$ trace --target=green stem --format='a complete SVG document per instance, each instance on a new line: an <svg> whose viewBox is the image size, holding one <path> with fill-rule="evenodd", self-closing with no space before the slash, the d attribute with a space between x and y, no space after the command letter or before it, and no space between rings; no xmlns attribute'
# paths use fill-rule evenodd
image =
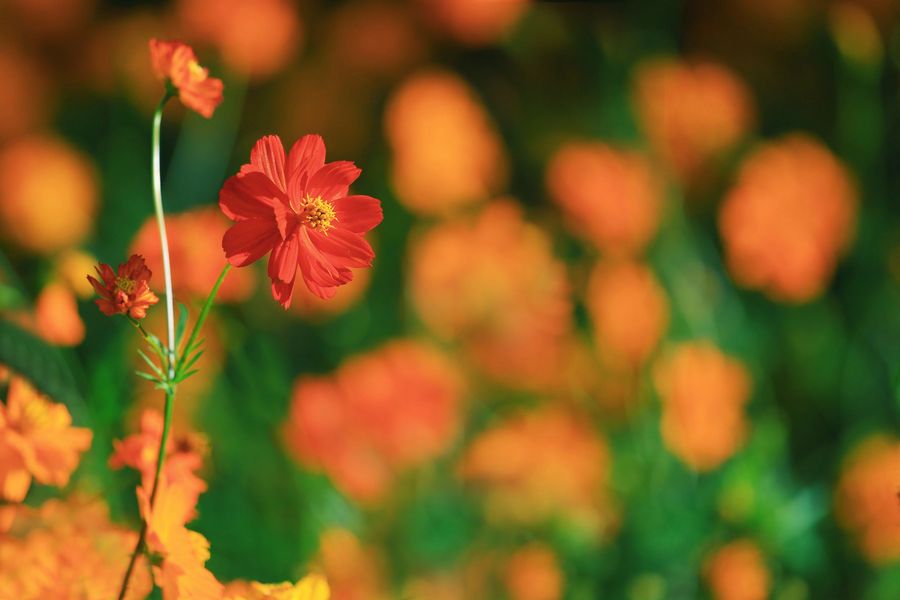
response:
<svg viewBox="0 0 900 600"><path fill-rule="evenodd" d="M151 145L152 155L152 180L154 208L159 231L166 293L167 331L167 358L166 362L168 385L166 392L164 425L157 456L156 470L150 498L150 510L154 506L160 476L165 458L166 446L171 422L174 400L175 357L174 304L168 243L162 201L160 157L160 135L162 115L165 104L172 96L172 92L168 87L154 114ZM144 521L137 543L132 554L120 588L119 600L124 599L137 557L144 547L148 524ZM138 323L139 328L146 339L151 339L142 326Z"/></svg>

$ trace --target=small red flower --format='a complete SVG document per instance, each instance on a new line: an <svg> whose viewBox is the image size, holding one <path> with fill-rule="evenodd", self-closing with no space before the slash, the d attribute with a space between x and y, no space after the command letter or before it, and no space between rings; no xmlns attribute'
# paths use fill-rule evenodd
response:
<svg viewBox="0 0 900 600"><path fill-rule="evenodd" d="M349 186L362 171L349 161L325 162L325 144L319 135L306 135L294 144L287 156L279 136L265 136L258 141L251 152L250 163L243 165L239 173L226 181L220 193L219 204L225 215L237 222L224 234L222 245L229 263L239 267L246 266L270 252L268 270L274 298L285 308L290 306L294 283L298 268L307 287L320 298L332 298L337 287L353 280L352 268L370 267L375 254L363 235L381 222L383 216L379 199L362 195L348 195Z"/></svg>
<svg viewBox="0 0 900 600"><path fill-rule="evenodd" d="M150 39L149 45L153 70L159 80L170 84L177 89L179 98L184 105L209 119L223 98L223 82L219 79L209 77L207 69L200 66L191 47L181 42Z"/></svg>
<svg viewBox="0 0 900 600"><path fill-rule="evenodd" d="M135 319L140 319L146 316L146 310L160 299L148 288L151 272L146 265L143 257L139 255L132 255L125 264L120 264L116 274L109 265L102 263L95 268L103 283L88 274L87 278L101 298L95 301L102 312L107 315L126 314Z"/></svg>

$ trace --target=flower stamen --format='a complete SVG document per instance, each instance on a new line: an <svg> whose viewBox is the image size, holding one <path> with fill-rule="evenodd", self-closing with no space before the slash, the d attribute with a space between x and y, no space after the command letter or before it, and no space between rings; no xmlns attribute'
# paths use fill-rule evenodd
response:
<svg viewBox="0 0 900 600"><path fill-rule="evenodd" d="M301 212L299 213L303 221L307 226L324 234L334 227L334 223L337 219L335 210L333 205L319 196L314 197L307 195L301 203Z"/></svg>

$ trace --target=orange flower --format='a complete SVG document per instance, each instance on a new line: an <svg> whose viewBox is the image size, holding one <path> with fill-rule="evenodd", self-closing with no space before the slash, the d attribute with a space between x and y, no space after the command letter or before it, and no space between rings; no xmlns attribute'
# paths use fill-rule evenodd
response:
<svg viewBox="0 0 900 600"><path fill-rule="evenodd" d="M131 319L141 319L145 317L148 308L157 303L159 299L149 288L149 281L152 274L147 267L143 257L138 255L131 255L126 263L120 264L116 273L108 264L101 263L95 269L102 282L88 274L87 279L101 297L94 301L105 315L127 314Z"/></svg>
<svg viewBox="0 0 900 600"><path fill-rule="evenodd" d="M507 161L498 135L486 112L467 85L458 76L442 71L426 71L407 79L392 95L385 110L385 130L393 155L392 179L399 201L412 212L425 215L442 215L486 199L503 188L507 177Z"/></svg>
<svg viewBox="0 0 900 600"><path fill-rule="evenodd" d="M207 206L175 214L166 214L166 220L172 275L173 290L176 297L205 300L225 264L220 245L222 237L230 224L216 207ZM162 256L157 224L154 217L150 217L142 225L131 244L130 253L143 255L152 272L162 273ZM216 302L240 302L250 297L254 288L254 273L248 269L232 269L221 285ZM165 292L162 280L156 280L155 292Z"/></svg>
<svg viewBox="0 0 900 600"><path fill-rule="evenodd" d="M38 510L23 507L10 534L0 537L0 598L23 600L70 599L89 600L106 600L116 597L131 552L137 540L137 533L110 523L106 506L101 500L74 494L63 500L48 500ZM146 599L151 591L152 585L144 557L140 556L134 570L126 600Z"/></svg>
<svg viewBox="0 0 900 600"><path fill-rule="evenodd" d="M0 233L4 238L29 251L41 254L49 254L77 244L90 234L97 205L97 184L94 169L88 159L64 142L56 138L36 135L17 139L0 150Z"/></svg>
<svg viewBox="0 0 900 600"><path fill-rule="evenodd" d="M149 490L145 486L138 487L138 499L142 517L147 524L146 544L148 550L154 557L153 576L156 583L162 590L164 600L221 600L224 588L204 566L209 557L209 543L201 534L187 529L184 525L193 516L196 499L192 490L161 477L154 507L150 507Z"/></svg>
<svg viewBox="0 0 900 600"><path fill-rule="evenodd" d="M541 544L533 544L517 551L509 558L505 568L503 580L512 600L557 600L562 597L564 580L556 558L551 549Z"/></svg>
<svg viewBox="0 0 900 600"><path fill-rule="evenodd" d="M651 269L639 263L627 262L599 263L594 269L588 287L586 300L587 308L593 323L595 337L601 351L613 362L623 362L630 366L640 366L654 350L668 325L668 305L665 293Z"/></svg>
<svg viewBox="0 0 900 600"><path fill-rule="evenodd" d="M70 289L61 283L53 282L46 286L38 296L35 306L35 321L38 334L47 341L52 344L63 346L74 346L79 344L83 341L85 333L85 327L79 315L76 300Z"/></svg>
<svg viewBox="0 0 900 600"><path fill-rule="evenodd" d="M93 286L85 278L85 273L97 264L96 258L89 253L76 249L71 249L63 252L56 261L54 268L54 276L77 296L82 299L90 298L94 292Z"/></svg>
<svg viewBox="0 0 900 600"><path fill-rule="evenodd" d="M421 465L442 453L453 440L458 429L462 382L452 363L430 347L410 341L394 341L374 351L348 360L332 376L300 378L295 385L289 421L286 425L286 441L296 457L305 464L325 470L343 491L360 501L377 501L386 493L395 472Z"/></svg>
<svg viewBox="0 0 900 600"><path fill-rule="evenodd" d="M619 150L595 142L575 142L563 146L552 158L547 168L546 181L551 197L563 210L573 230L583 236L603 251L611 254L630 255L640 253L653 238L658 228L662 201L660 186L647 159L636 153Z"/></svg>
<svg viewBox="0 0 900 600"><path fill-rule="evenodd" d="M769 597L770 587L770 575L763 556L756 544L749 540L737 540L720 548L710 557L705 566L705 573L708 584L715 600L764 600Z"/></svg>
<svg viewBox="0 0 900 600"><path fill-rule="evenodd" d="M584 419L557 409L546 409L514 416L477 435L466 451L458 469L459 475L466 484L485 488L488 519L496 522L535 523L559 514L593 530L610 525L614 516L605 488L610 471L610 455L605 441L591 429Z"/></svg>
<svg viewBox="0 0 900 600"><path fill-rule="evenodd" d="M898 474L900 470L900 441L884 435L874 435L865 440L852 451L844 463L835 492L835 509L838 523L854 536L862 552L871 563L886 564L900 561L900 508L898 504Z"/></svg>
<svg viewBox="0 0 900 600"><path fill-rule="evenodd" d="M157 78L168 86L173 86L182 104L209 119L223 99L223 82L219 79L209 77L208 70L200 66L191 47L181 42L150 39L149 44L152 67Z"/></svg>
<svg viewBox="0 0 900 600"><path fill-rule="evenodd" d="M654 371L654 379L662 404L661 434L666 447L682 461L697 471L708 471L714 469L734 454L744 443L748 429L743 408L750 396L751 380L744 366L738 361L727 356L709 342L687 342L678 346L657 364Z"/></svg>
<svg viewBox="0 0 900 600"><path fill-rule="evenodd" d="M572 327L571 303L564 265L553 257L550 241L542 231L523 220L520 210L510 201L497 201L488 206L477 217L445 222L414 238L409 251L411 297L414 305L425 324L444 338L458 340L477 365L493 377L509 385L531 389L549 388L557 383L564 370L569 337Z"/></svg>
<svg viewBox="0 0 900 600"><path fill-rule="evenodd" d="M673 59L660 59L642 65L638 68L634 83L634 100L639 117L654 149L684 185L693 183L707 172L714 162L732 149L750 129L754 120L754 110L750 93L742 81L724 67L708 62L691 63Z"/></svg>
<svg viewBox="0 0 900 600"><path fill-rule="evenodd" d="M326 529L320 536L319 545L318 566L330 586L331 600L386 600L389 596L383 573L383 561L374 548L363 544L349 531L337 528Z"/></svg>
<svg viewBox="0 0 900 600"><path fill-rule="evenodd" d="M9 500L21 501L27 491L32 477L42 483L61 487L67 484L71 474L77 466L80 456L90 446L92 435L90 429L71 427L71 416L64 405L53 402L41 395L23 379L15 377L11 380L5 405L0 402L0 494Z"/></svg>
<svg viewBox="0 0 900 600"><path fill-rule="evenodd" d="M185 522L194 516L192 510L199 496L207 487L204 481L195 474L202 466L207 444L205 438L198 434L171 435L167 441L166 456L161 475L161 481L178 488L182 499L190 506ZM113 442L114 452L109 461L111 468L118 469L126 466L137 470L141 475L142 487L147 490L152 489L163 425L163 417L158 411L145 410L141 416L140 431L122 440Z"/></svg>
<svg viewBox="0 0 900 600"><path fill-rule="evenodd" d="M719 217L719 225L729 270L738 283L749 288L758 289L776 301L805 302L821 294L831 277L840 256L848 247L854 234L857 206L857 195L851 178L844 166L821 144L803 135L792 135L781 140L764 145L748 158L741 167L736 184L724 200Z"/></svg>
<svg viewBox="0 0 900 600"><path fill-rule="evenodd" d="M241 74L256 79L267 78L287 66L302 44L303 30L295 4L287 0L178 0L177 5L177 16L193 38L215 45L230 68Z"/></svg>
<svg viewBox="0 0 900 600"><path fill-rule="evenodd" d="M509 32L525 12L530 4L527 0L506 0L502 2L486 2L482 0L418 0L428 19L436 26L461 43L468 45L484 45L498 40Z"/></svg>

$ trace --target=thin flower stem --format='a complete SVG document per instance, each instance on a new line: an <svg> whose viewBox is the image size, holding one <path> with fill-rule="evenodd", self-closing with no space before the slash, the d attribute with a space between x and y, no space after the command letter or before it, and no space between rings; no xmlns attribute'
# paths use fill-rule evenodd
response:
<svg viewBox="0 0 900 600"><path fill-rule="evenodd" d="M154 208L159 231L166 293L167 335L167 357L166 364L168 384L166 388L164 425L157 455L156 469L150 497L150 510L154 506L160 476L165 458L166 448L173 410L175 390L175 361L174 304L169 253L162 199L160 157L160 135L162 115L165 104L173 95L168 87L154 114L151 145L152 155L152 180ZM123 600L127 592L129 582L137 557L144 547L148 525L145 519L136 545L132 554L120 588L118 599ZM139 328L146 339L151 339L144 328L138 323Z"/></svg>

